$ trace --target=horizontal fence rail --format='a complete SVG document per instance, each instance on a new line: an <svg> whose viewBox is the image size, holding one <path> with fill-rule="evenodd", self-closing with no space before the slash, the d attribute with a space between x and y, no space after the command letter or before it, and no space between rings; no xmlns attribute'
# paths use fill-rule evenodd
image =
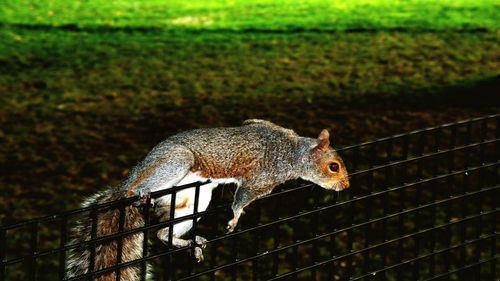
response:
<svg viewBox="0 0 500 281"><path fill-rule="evenodd" d="M197 183L154 192L143 207L134 207L138 197L124 198L15 224L0 226L0 280L97 280L105 275L123 281L123 269L134 267L140 272L140 280L148 280L148 272L157 280L496 280L498 276L498 206L500 158L500 115L491 115L392 136L338 149L351 174L351 188L339 193L322 189L312 184L298 181L289 182L247 207L247 214L241 218L236 232L227 234L224 229L232 214L229 207L233 188L227 185L214 190L212 202L206 211L198 212L200 191L206 183ZM199 234L208 238L204 261L196 263L194 256L195 245L179 248L172 247L172 230L166 246L157 239L156 231L190 220L193 226L187 237L193 239ZM162 197L172 199L171 206L175 206L176 195L187 188L195 193L195 212L175 219L175 208L170 208L170 219L161 222L155 215L153 200ZM69 253L83 250L90 252L88 271L78 276L67 277L66 271ZM100 246L116 244L116 259L113 265L103 268L94 268ZM107 211L118 211L115 233L102 235L97 231L100 216ZM127 261L122 258L124 243L132 237L143 237L140 243L141 258ZM139 208L144 222L133 229L126 226L126 215L129 208ZM73 240L75 225L80 221L87 221L91 230L88 239Z"/></svg>

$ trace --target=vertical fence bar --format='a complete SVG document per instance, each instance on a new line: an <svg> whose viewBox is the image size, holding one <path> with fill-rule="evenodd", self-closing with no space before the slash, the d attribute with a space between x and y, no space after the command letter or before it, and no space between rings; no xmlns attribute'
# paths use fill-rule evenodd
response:
<svg viewBox="0 0 500 281"><path fill-rule="evenodd" d="M216 243L212 243L210 246L211 246L210 255L210 268L215 268L217 264L217 242ZM216 271L212 271L210 274L210 279L211 281L215 281L216 279Z"/></svg>
<svg viewBox="0 0 500 281"><path fill-rule="evenodd" d="M353 231L351 227L347 232L347 253L349 253L349 256L347 257L346 274L345 279L347 280L351 278L353 274L353 256L352 256L354 240L353 237ZM351 215L349 216L348 217L348 225L350 226L354 224L353 216ZM353 203L349 203L349 209L350 211L354 210ZM350 195L350 200L354 199L354 197L351 192ZM350 215L354 213L350 212Z"/></svg>
<svg viewBox="0 0 500 281"><path fill-rule="evenodd" d="M259 266L258 259L253 259L252 262L252 279L253 281L257 281L259 277ZM255 234L255 236L252 242L254 250L254 254L257 255L259 254L259 243L261 236L260 230L256 230L258 231ZM256 221L258 225L261 217L261 203L262 202L259 201L255 202L256 206L255 205L256 212L255 210Z"/></svg>
<svg viewBox="0 0 500 281"><path fill-rule="evenodd" d="M88 272L90 273L88 277L88 280L92 281L93 279L93 275L95 264L96 249L96 245L95 240L97 236L98 216L97 212L97 208L95 204L93 204L91 208L90 216L91 218L91 234L89 246L90 248L90 255Z"/></svg>
<svg viewBox="0 0 500 281"><path fill-rule="evenodd" d="M485 164L484 161L485 161L484 157L485 149L485 145L482 143L486 140L487 136L487 128L488 120L484 120L481 122L480 137L480 141L481 143L479 147L479 157L480 161L479 163L480 165L484 165Z"/></svg>
<svg viewBox="0 0 500 281"><path fill-rule="evenodd" d="M405 204L407 196L404 190L399 193L400 200L400 205L398 219L398 236L401 237L405 231L404 232L404 228L405 214L401 212L405 209ZM408 159L409 149L409 136L406 134L403 138L403 143L401 159L404 160ZM399 180L399 184L403 185L406 179L407 171L408 166L407 166L406 162L401 165L401 167ZM404 258L404 249L403 245L404 243L403 239L398 241L398 263L401 264ZM397 280L403 280L403 267L398 265L397 270Z"/></svg>
<svg viewBox="0 0 500 281"><path fill-rule="evenodd" d="M368 165L369 169L374 167L376 159L376 153L377 143L373 143L370 148L368 159L369 161ZM368 224L365 228L364 239L365 237L364 244L364 248L368 248L371 243L371 233L368 233L371 231L373 224ZM363 254L363 272L370 272L370 251L364 251ZM374 170L371 170L368 172L367 191L368 194L372 194L373 192ZM372 219L373 208L373 204L368 203L366 207L366 220L369 221Z"/></svg>
<svg viewBox="0 0 500 281"><path fill-rule="evenodd" d="M498 140L500 137L500 117L496 117L496 129L495 138ZM497 141L496 144L496 159L498 159L500 155L500 142Z"/></svg>
<svg viewBox="0 0 500 281"><path fill-rule="evenodd" d="M169 252L162 261L163 265L164 273L163 279L166 281L169 280L175 280L175 269L173 265L172 251L173 247L172 246L173 240L174 224L170 223L165 227L168 227L168 240L167 247L168 247L167 251ZM169 214L168 221L171 221L175 219L176 199L177 191L173 191L171 195L170 206L170 210Z"/></svg>
<svg viewBox="0 0 500 281"><path fill-rule="evenodd" d="M463 176L460 195L468 193L469 183L469 178L468 173L470 153L470 148L464 149L464 159L463 170L466 171ZM460 225L460 242L464 245L460 247L460 265L463 267L466 263L466 249L465 245L466 237L466 221L464 220ZM465 146L471 143L472 122L468 122L466 126ZM467 204L466 197L462 197L460 201L460 210L462 218L466 218L467 214L467 210L466 208Z"/></svg>
<svg viewBox="0 0 500 281"><path fill-rule="evenodd" d="M437 154L440 150L442 130L441 128L437 128L434 133L434 147L433 151L436 155L433 160L432 171L431 173L433 177L437 176L439 172L439 155ZM430 276L435 276L435 264L436 256L432 255L430 258L430 263L429 270ZM431 208L431 220L432 222L431 227L434 227L436 224L436 218L437 206L433 205ZM433 253L435 250L435 246L437 238L434 231L432 234L432 238L430 241L430 248ZM436 188L431 188L431 201L432 203L436 202Z"/></svg>
<svg viewBox="0 0 500 281"><path fill-rule="evenodd" d="M346 273L345 280L350 279L353 273L353 256L349 255L347 258ZM347 232L347 252L351 254L353 249L353 231L351 227ZM354 148L353 157L353 161L352 168L353 172L357 172L358 163L359 159L360 147ZM354 214L354 206L352 202L354 195L352 191L349 191L349 201L348 208L349 214ZM353 219L353 215L348 215L348 224L349 226L353 225L354 221Z"/></svg>
<svg viewBox="0 0 500 281"><path fill-rule="evenodd" d="M312 218L312 230L313 234L311 235L319 235L318 220L322 213L321 211L314 216ZM311 246L312 246L311 252L313 261L312 260L313 263L318 260L319 252L318 254L319 244L318 240L314 240ZM313 189L313 204L312 209L319 208L319 204L318 191L314 186ZM317 272L317 267L313 267L311 270L311 280L316 280Z"/></svg>
<svg viewBox="0 0 500 281"><path fill-rule="evenodd" d="M495 136L496 142L496 146L495 151L496 149L495 158L493 159L500 159L500 117L499 115L497 118L496 116L496 131ZM495 177L494 179L497 183L500 179L500 168L498 165L496 168L496 172L494 173Z"/></svg>
<svg viewBox="0 0 500 281"><path fill-rule="evenodd" d="M298 262L299 256L298 251L299 245L297 245L291 249L293 253L292 256L293 257L292 264L293 269L291 269L295 272L298 268ZM297 243L300 242L297 235L297 230L300 229L300 226L298 222L298 218L293 221L293 232L292 237L293 243ZM297 280L297 273L294 273L291 279L293 280Z"/></svg>
<svg viewBox="0 0 500 281"><path fill-rule="evenodd" d="M277 223L273 228L273 247L274 249L278 248L280 244L280 240L281 224ZM279 252L277 252L273 254L273 256L272 277L276 277L278 275L279 263ZM279 205L280 204L273 204L274 208L274 212L272 213L276 215L276 220L280 220L280 216L275 214L280 214L281 209Z"/></svg>
<svg viewBox="0 0 500 281"><path fill-rule="evenodd" d="M498 235L498 231L492 238L491 245L491 257L489 258L492 258L490 265L490 270L492 278L497 278L496 271L496 252L497 248L496 241ZM500 138L500 118L498 115L496 118L496 126L495 139L497 140L496 145L496 155L495 159L497 159L497 162L500 157L500 141L498 141ZM495 166L495 171L494 175L495 177L495 181L498 182L499 178L499 170L500 166L496 165L498 166ZM495 232L495 228L493 231Z"/></svg>
<svg viewBox="0 0 500 281"><path fill-rule="evenodd" d="M119 212L119 225L117 235L118 233L117 242L117 252L116 265L120 265L122 263L123 241L124 238L121 234L123 233L124 229L125 214L126 210L125 205L123 199L120 203ZM122 267L117 267L115 271L115 273L116 281L120 281L121 275Z"/></svg>
<svg viewBox="0 0 500 281"><path fill-rule="evenodd" d="M425 138L425 134L421 133L419 136L417 151L417 155L420 156L424 155ZM423 161L421 157L417 162L417 168L416 181L419 182L423 179ZM416 280L420 279L420 261L415 259L413 267L413 279ZM422 185L415 185L415 195L414 202L416 207L420 206L421 191ZM415 241L414 252L413 254L414 258L418 258L420 251L420 236L416 235L414 239ZM420 231L421 228L420 219L421 212L418 209L416 212L417 217L415 221L415 225L416 231Z"/></svg>
<svg viewBox="0 0 500 281"><path fill-rule="evenodd" d="M145 260L144 260L148 255L148 230L146 227L143 232L142 255L143 261L142 259L141 266L141 281L146 281L147 269L147 264ZM144 221L144 225L145 227L149 226L150 222L150 214L151 198L152 197L148 196L146 204L144 207L143 211Z"/></svg>
<svg viewBox="0 0 500 281"><path fill-rule="evenodd" d="M60 235L60 242L59 246L61 250L59 253L59 280L63 280L65 276L65 271L66 253L62 248L66 245L67 241L67 216L63 215L61 220Z"/></svg>
<svg viewBox="0 0 500 281"><path fill-rule="evenodd" d="M38 248L38 221L34 221L30 226L31 226L31 236L30 245L31 255L30 259L29 264L30 265L28 270L29 272L30 280L34 281L38 280L37 268L37 264L35 255L37 254Z"/></svg>
<svg viewBox="0 0 500 281"><path fill-rule="evenodd" d="M5 281L6 279L6 264L5 266L6 258L6 250L7 252L6 243L6 231L7 230L2 227L0 227L0 281Z"/></svg>
<svg viewBox="0 0 500 281"><path fill-rule="evenodd" d="M331 234L333 235L330 235L330 244L329 242L330 250L330 257L332 258L336 257L336 245L335 234ZM329 274L330 280L335 280L335 265L332 261L332 263L329 267L330 269ZM338 193L334 193L333 196L334 196L332 204L335 205L337 204L338 197ZM332 232L336 231L336 227L335 226L336 224L334 219L333 225L334 223L333 227Z"/></svg>
<svg viewBox="0 0 500 281"><path fill-rule="evenodd" d="M232 253L234 262L238 262L238 248L239 236L233 236L233 242ZM235 265L231 267L232 269L231 279L232 281L236 281L237 280L238 268L239 263L236 263Z"/></svg>
<svg viewBox="0 0 500 281"><path fill-rule="evenodd" d="M391 176L392 167L388 166L385 168L384 177L385 185L384 190L386 190L392 185ZM387 142L386 151L386 159L387 159L386 163L388 164L392 162L393 144L393 140L389 139ZM388 192L385 192L382 199L383 209L383 215L385 218L389 212L389 203L390 201ZM387 240L387 236L385 231L387 228L387 219L382 220L382 240L385 241ZM382 264L382 268L386 268L387 258L387 251L382 250L381 259ZM385 279L386 277L386 271L383 271L380 278Z"/></svg>
<svg viewBox="0 0 500 281"><path fill-rule="evenodd" d="M479 165L483 166L485 164L484 153L484 146L486 146L482 143L486 140L487 124L487 119L481 121L480 135L479 156ZM483 192L480 192L476 197L476 213L481 215L483 208ZM482 225L482 216L478 216L476 220L476 238L480 238L483 230ZM483 244L484 243L478 242L475 247L474 252L474 261L479 263L481 251L480 250ZM484 186L484 169L479 169L479 177L478 190L481 190ZM481 273L481 265L476 265L475 269L473 274L479 278Z"/></svg>
<svg viewBox="0 0 500 281"><path fill-rule="evenodd" d="M451 127L450 140L448 147L450 151L446 154L448 155L447 159L448 165L447 173L449 174L454 171L454 163L455 157L453 149L455 146L457 135L457 127L455 124ZM451 226L446 226L446 243L445 245L447 257L444 261L445 270L447 273L450 269L452 256L450 250L452 231ZM454 177L447 177L447 197L450 198L454 196L453 188L454 184ZM446 222L451 222L451 202L446 204ZM445 279L449 280L449 275L446 275Z"/></svg>
<svg viewBox="0 0 500 281"><path fill-rule="evenodd" d="M497 233L491 237L491 254L490 258L492 259L490 264L491 280L494 280L494 278L497 278L496 271L496 259L499 257L496 257L496 253L497 247L496 242L496 238L498 235L498 233Z"/></svg>
<svg viewBox="0 0 500 281"><path fill-rule="evenodd" d="M236 281L237 279L239 263L238 255L239 239L240 236L236 235L238 236L233 236L232 241L232 254L233 260L236 264L231 267L231 279L232 281Z"/></svg>
<svg viewBox="0 0 500 281"><path fill-rule="evenodd" d="M196 241L197 226L197 222L199 218L200 217L196 216L192 218L191 238L195 247L199 247ZM198 214L199 199L200 193L200 183L196 183L195 190L194 203L193 210L193 214L196 215ZM189 274L193 274L193 263L189 263L189 269L188 267ZM191 251L194 257L195 252L195 248L192 248Z"/></svg>
<svg viewBox="0 0 500 281"><path fill-rule="evenodd" d="M215 244L211 244L210 259L210 268L215 268L217 263L216 258L217 260L216 252L217 254L217 248L216 250ZM212 271L210 274L210 279L211 281L215 281L216 275L216 271Z"/></svg>

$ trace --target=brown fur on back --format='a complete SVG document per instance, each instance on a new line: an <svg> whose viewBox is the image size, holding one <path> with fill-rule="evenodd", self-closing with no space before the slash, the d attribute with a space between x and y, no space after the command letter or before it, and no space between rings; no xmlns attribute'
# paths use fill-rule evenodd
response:
<svg viewBox="0 0 500 281"><path fill-rule="evenodd" d="M243 152L241 152L234 156L231 162L227 166L221 165L210 158L205 157L202 155L195 153L195 163L190 171L195 172L199 172L202 177L215 179L220 178L251 178L255 169L258 164L257 158L252 155L248 155Z"/></svg>

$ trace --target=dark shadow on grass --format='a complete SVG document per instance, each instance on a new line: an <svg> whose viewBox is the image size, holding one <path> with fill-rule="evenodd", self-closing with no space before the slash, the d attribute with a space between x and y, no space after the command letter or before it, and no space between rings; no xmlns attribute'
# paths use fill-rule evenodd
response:
<svg viewBox="0 0 500 281"><path fill-rule="evenodd" d="M106 33L121 32L130 33L139 32L144 33L153 32L165 32L195 34L207 33L224 34L243 34L247 33L266 34L283 34L306 33L323 33L327 34L338 33L368 33L391 32L406 32L417 33L440 32L478 33L490 32L489 28L478 27L464 27L452 29L448 28L444 29L413 27L409 28L400 27L386 28L359 27L342 29L342 28L293 27L277 28L238 28L234 29L226 28L218 28L214 29L206 28L181 28L153 26L120 26L98 25L89 25L83 26L75 24L64 24L58 25L35 23L37 24L17 23L4 23L0 22L0 28L15 29L20 29L36 31L58 31L75 32L98 33Z"/></svg>
<svg viewBox="0 0 500 281"><path fill-rule="evenodd" d="M396 96L385 93L373 93L360 97L354 96L345 102L345 107L350 107L391 108L398 108L402 107L407 108L434 109L445 106L476 108L500 106L500 75L477 79L465 80L455 84L441 87L437 86L432 86L428 88L415 89L406 91L402 89L399 91L404 91ZM325 99L331 99L331 97L325 97Z"/></svg>
<svg viewBox="0 0 500 281"><path fill-rule="evenodd" d="M500 99L499 95L500 91L500 75L495 76L482 79L466 80L450 86L444 87L435 93L430 93L424 92L416 95L416 103L428 106L432 106L432 104L444 104L463 107L500 106Z"/></svg>
<svg viewBox="0 0 500 281"><path fill-rule="evenodd" d="M444 94L443 98L447 100L452 104L463 106L500 106L500 75L477 81L465 81L448 88L446 93Z"/></svg>

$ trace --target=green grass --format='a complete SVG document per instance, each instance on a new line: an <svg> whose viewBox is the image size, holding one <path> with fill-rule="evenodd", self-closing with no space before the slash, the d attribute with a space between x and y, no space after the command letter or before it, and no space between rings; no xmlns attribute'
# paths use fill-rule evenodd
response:
<svg viewBox="0 0 500 281"><path fill-rule="evenodd" d="M434 94L464 81L470 83L495 76L500 72L498 58L500 22L496 12L500 7L497 1L430 1L424 0L402 1L305 1L158 1L106 1L98 0L82 1L23 0L4 3L0 8L0 85L2 106L9 110L22 110L35 106L43 110L63 109L98 110L102 108L143 110L161 104L183 105L207 99L279 97L313 102L315 97L330 97L338 104L349 102L365 102L367 97L414 99L422 99L422 95Z"/></svg>
<svg viewBox="0 0 500 281"><path fill-rule="evenodd" d="M124 107L140 110L162 103L180 105L206 99L235 97L243 99L274 96L313 102L316 96L329 96L338 104L353 101L365 101L367 97L414 99L417 93L432 94L459 83L477 81L495 76L500 70L498 59L499 22L496 12L500 7L497 1L430 1L424 0L402 1L322 1L158 1L54 1L50 0L34 1L21 0L4 3L0 8L0 63L0 86L2 106L10 111L35 106L48 110L67 108L91 110L110 107L117 109Z"/></svg>
<svg viewBox="0 0 500 281"><path fill-rule="evenodd" d="M22 110L34 106L49 110L60 109L85 110L122 110L143 111L163 105L184 105L199 101L223 99L237 99L248 100L254 98L275 97L313 102L316 97L328 97L339 103L358 103L373 99L390 99L400 96L406 99L424 99L458 83L492 77L500 71L498 59L498 33L390 33L386 32L372 33L325 34L320 33L272 34L249 33L237 34L215 33L186 35L160 31L141 33L113 32L104 34L91 32L37 31L17 29L2 32L4 40L0 41L0 91L9 110Z"/></svg>
<svg viewBox="0 0 500 281"><path fill-rule="evenodd" d="M116 0L62 1L44 0L38 1L21 0L7 2L0 7L2 22L10 24L36 24L59 25L127 27L133 26L175 29L181 28L224 29L236 30L243 29L331 29L335 30L356 29L384 29L403 28L426 29L453 29L476 28L497 29L500 25L498 18L499 2L494 0L443 0L439 1L425 0L392 1L386 0L372 1L362 0L340 1L315 0L307 1L282 0L278 1L264 0L247 0L241 1L227 0L191 1L153 0L149 1L129 0Z"/></svg>

